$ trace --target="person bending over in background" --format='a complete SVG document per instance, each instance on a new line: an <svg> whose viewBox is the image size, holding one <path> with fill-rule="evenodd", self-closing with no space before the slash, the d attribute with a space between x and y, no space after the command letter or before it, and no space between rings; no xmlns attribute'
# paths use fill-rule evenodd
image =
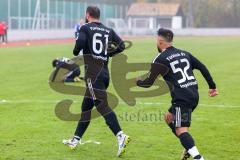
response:
<svg viewBox="0 0 240 160"><path fill-rule="evenodd" d="M64 57L64 58L59 59L55 59L52 61L52 65L55 69L56 67L56 72L58 72L57 70L61 69L61 68L65 69L69 71L63 78L62 81L65 82L78 82L84 79L80 77L81 71L79 67L80 66L74 63L74 62L69 59Z"/></svg>

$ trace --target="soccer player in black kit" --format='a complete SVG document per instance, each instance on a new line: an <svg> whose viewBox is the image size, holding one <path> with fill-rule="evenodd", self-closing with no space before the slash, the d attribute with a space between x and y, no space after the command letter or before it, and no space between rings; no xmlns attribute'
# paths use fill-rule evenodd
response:
<svg viewBox="0 0 240 160"><path fill-rule="evenodd" d="M125 151L125 148L131 139L123 132L120 126L117 118L115 114L111 109L108 104L106 91L108 87L109 83L109 77L108 64L109 58L117 54L122 52L125 48L124 42L122 40L113 30L105 26L99 21L100 17L100 11L98 7L94 6L89 6L86 11L86 24L82 25L79 32L73 52L76 57L82 49L85 66L85 76L86 84L87 88L85 94L82 104L82 110L81 117L78 124L73 139L63 141L64 144L68 145L71 149L75 149L89 125L91 117L91 111L95 105L97 110L102 116L103 116L108 126L113 133L118 139L118 150L117 155L118 157L122 156ZM110 52L108 49L109 44L111 42L118 45L115 49Z"/></svg>
<svg viewBox="0 0 240 160"><path fill-rule="evenodd" d="M178 137L182 145L185 149L183 154L180 160L186 160L192 156L194 160L204 160L204 159L199 152L195 144L194 140L188 131L191 123L191 115L194 110L197 106L199 101L198 86L197 80L195 78L193 71L195 69L199 70L207 82L209 86L209 96L213 97L218 94L215 84L206 66L202 63L190 53L176 48L172 46L173 37L174 35L171 30L160 28L158 32L157 46L160 53L157 56L152 62L150 71L147 78L143 81L139 76L136 80L137 86L148 88L148 87L152 86L156 78L160 75L162 76L169 86L171 93L172 100L172 104L165 116L165 120L168 125L171 129L174 134Z"/></svg>
<svg viewBox="0 0 240 160"><path fill-rule="evenodd" d="M56 77L56 73L62 68L63 69L65 69L69 71L65 76L64 74L62 81L65 82L80 82L82 78L80 77L81 71L79 67L79 65L75 64L75 62L67 58L63 57L64 58L58 58L53 60L52 62L52 66L57 69L55 71L55 75Z"/></svg>

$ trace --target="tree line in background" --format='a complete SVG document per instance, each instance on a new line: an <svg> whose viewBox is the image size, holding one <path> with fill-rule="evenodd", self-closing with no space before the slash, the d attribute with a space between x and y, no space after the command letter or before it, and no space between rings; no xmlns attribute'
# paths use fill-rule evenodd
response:
<svg viewBox="0 0 240 160"><path fill-rule="evenodd" d="M136 1L143 2L162 2L171 3L175 2L180 3L184 12L188 19L188 26L193 27L240 27L240 0L138 0Z"/></svg>

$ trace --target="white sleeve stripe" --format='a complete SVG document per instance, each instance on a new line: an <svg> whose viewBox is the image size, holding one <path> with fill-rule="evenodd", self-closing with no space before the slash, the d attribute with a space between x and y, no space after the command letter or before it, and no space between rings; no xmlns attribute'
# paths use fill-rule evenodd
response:
<svg viewBox="0 0 240 160"><path fill-rule="evenodd" d="M156 59L159 57L160 53L154 58L155 59L151 62L154 63L155 63Z"/></svg>

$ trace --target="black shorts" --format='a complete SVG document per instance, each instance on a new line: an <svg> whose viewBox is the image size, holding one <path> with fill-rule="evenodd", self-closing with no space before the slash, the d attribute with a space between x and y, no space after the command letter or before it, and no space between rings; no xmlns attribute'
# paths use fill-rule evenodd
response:
<svg viewBox="0 0 240 160"><path fill-rule="evenodd" d="M191 123L191 119L192 113L196 107L194 106L195 107L180 105L175 104L171 106L168 111L174 115L174 119L173 122L176 128L185 127L190 127Z"/></svg>
<svg viewBox="0 0 240 160"><path fill-rule="evenodd" d="M94 100L100 99L104 96L105 96L107 88L108 88L109 83L109 79L104 79L106 80L99 79L95 80L95 81L90 78L87 78L86 80L87 90L86 94L92 98Z"/></svg>
<svg viewBox="0 0 240 160"><path fill-rule="evenodd" d="M104 69L104 67L99 73L95 73L97 74L97 76L92 74L93 75L88 76L88 74L85 78L86 84L87 89L85 95L86 96L93 99L95 102L95 100L102 101L106 101L107 99L107 93L106 91L109 85L109 80L110 82L108 69Z"/></svg>

